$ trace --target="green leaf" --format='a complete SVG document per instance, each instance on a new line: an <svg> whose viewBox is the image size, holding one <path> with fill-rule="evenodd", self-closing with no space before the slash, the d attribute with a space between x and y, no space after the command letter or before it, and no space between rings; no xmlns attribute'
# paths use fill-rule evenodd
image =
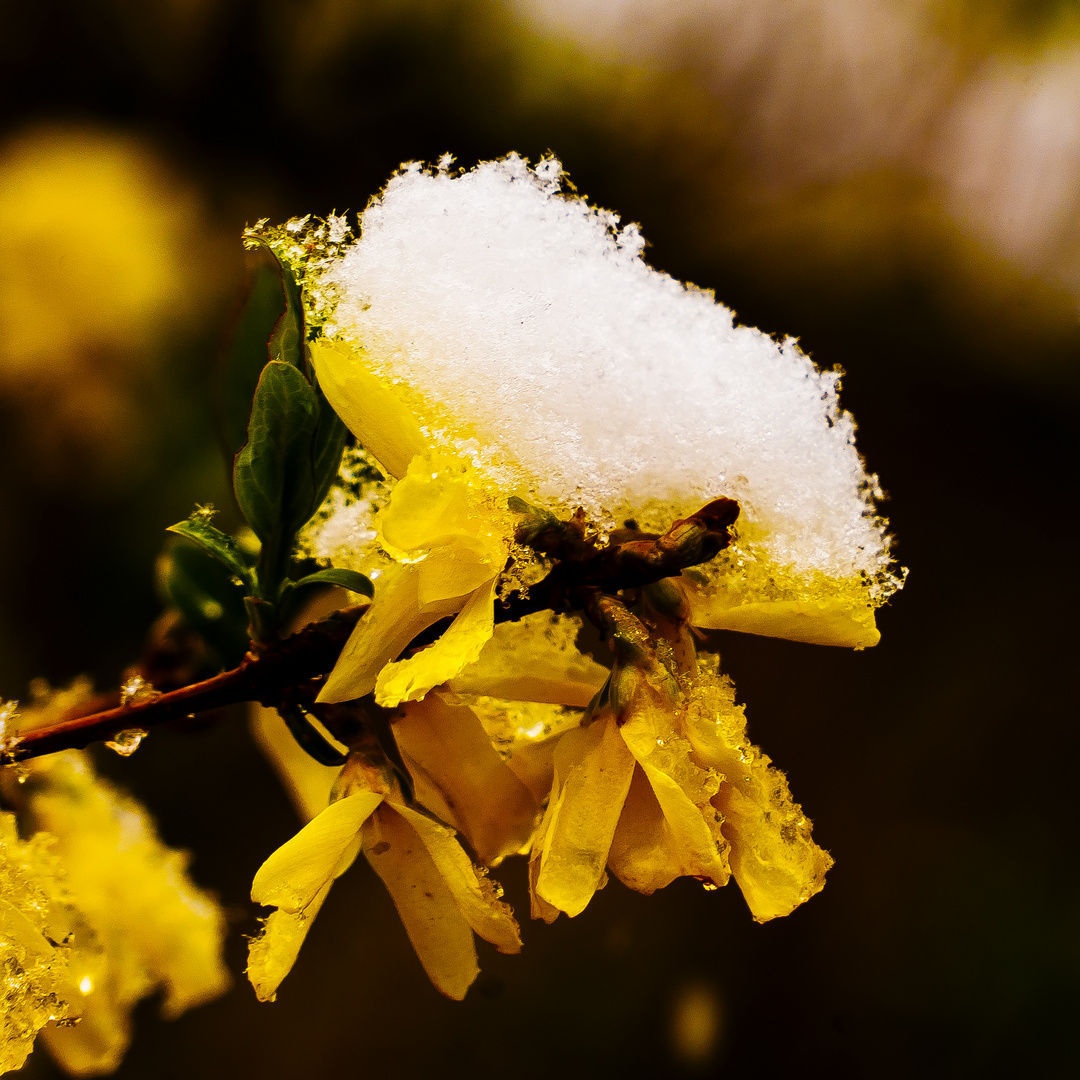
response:
<svg viewBox="0 0 1080 1080"><path fill-rule="evenodd" d="M244 553L235 539L210 524L205 519L194 516L167 528L167 530L199 545L237 576L246 583L250 581L251 568Z"/></svg>
<svg viewBox="0 0 1080 1080"><path fill-rule="evenodd" d="M226 349L221 377L221 424L227 452L231 457L242 447L246 439L248 420L256 387L263 368L270 359L269 344L276 327L287 313L286 288L280 263L267 245L261 244L247 255L249 276L247 294Z"/></svg>
<svg viewBox="0 0 1080 1080"><path fill-rule="evenodd" d="M298 745L320 764L330 766L339 766L345 763L347 755L332 745L325 735L316 728L309 718L300 708L293 706L280 706L277 711L285 722Z"/></svg>
<svg viewBox="0 0 1080 1080"><path fill-rule="evenodd" d="M235 458L233 480L237 501L249 524L264 545L287 549L296 530L308 520L316 507L312 460L313 441L318 419L318 401L312 387L296 367L281 361L272 361L264 368L255 394L248 429L248 441ZM279 549L269 556L272 562L283 558Z"/></svg>
<svg viewBox="0 0 1080 1080"><path fill-rule="evenodd" d="M369 597L374 596L374 587L371 581L364 575L358 572L343 568L328 568L311 574L293 583L293 588L297 589L308 586L321 584L338 586Z"/></svg>
<svg viewBox="0 0 1080 1080"><path fill-rule="evenodd" d="M305 360L304 353L304 316L301 292L291 269L279 260L279 270L285 298L285 309L274 326L269 343L269 359L291 364L299 370L303 369Z"/></svg>
<svg viewBox="0 0 1080 1080"><path fill-rule="evenodd" d="M217 652L224 667L231 668L240 662L248 646L247 624L248 620L243 599L243 588L235 584L233 573L205 549L187 544L173 544L159 563L159 585L163 601L179 610L187 626L199 634Z"/></svg>

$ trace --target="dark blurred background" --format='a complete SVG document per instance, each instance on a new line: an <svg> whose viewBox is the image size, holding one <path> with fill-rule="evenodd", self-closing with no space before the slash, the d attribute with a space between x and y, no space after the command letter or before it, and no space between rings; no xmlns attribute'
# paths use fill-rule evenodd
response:
<svg viewBox="0 0 1080 1080"><path fill-rule="evenodd" d="M734 886L711 894L684 880L647 899L612 883L577 920L527 925L521 958L482 951L483 974L463 1005L443 1000L428 986L380 883L358 866L334 890L276 1004L259 1005L242 977L246 934L257 929L247 892L258 863L297 827L292 811L237 715L187 731L158 731L127 761L101 751L101 767L150 803L167 842L194 852L193 874L229 905L236 986L227 997L167 1025L146 1002L121 1078L518 1076L926 1077L1067 1076L1080 1068L1080 866L1076 847L1075 554L1080 261L1080 5L1073 0L698 0L695 4L646 0L0 0L0 695L20 698L35 675L62 683L83 672L113 687L159 609L153 574L165 527L208 499L232 513L213 430L211 374L242 276L241 228L258 218L361 209L401 162L453 153L464 166L511 151L559 154L580 192L642 225L653 265L713 290L744 322L799 339L821 366L844 368L844 401L860 421L860 448L882 481L909 584L880 616L883 643L865 654L724 634L721 643L757 740L783 768L836 864L824 893L787 919L755 926ZM511 861L499 873L519 914L528 913L524 864ZM57 1075L41 1049L24 1074Z"/></svg>

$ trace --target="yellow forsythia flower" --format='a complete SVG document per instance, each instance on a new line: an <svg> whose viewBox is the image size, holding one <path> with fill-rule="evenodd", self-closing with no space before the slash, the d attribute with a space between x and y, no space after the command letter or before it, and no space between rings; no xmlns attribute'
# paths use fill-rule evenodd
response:
<svg viewBox="0 0 1080 1080"><path fill-rule="evenodd" d="M450 998L462 999L478 972L473 933L479 934L503 952L520 951L517 925L498 888L470 861L451 830L404 802L393 779L355 755L345 767L336 799L264 863L253 881L252 900L278 909L267 919L263 934L251 945L248 974L261 1000L272 1000L296 957L303 940L334 879L348 868L361 850L386 885L422 965L436 987Z"/></svg>
<svg viewBox="0 0 1080 1080"><path fill-rule="evenodd" d="M854 421L838 405L838 374L820 371L797 347L742 326L711 295L647 268L640 231L563 190L561 165L549 157L532 168L515 155L463 173L405 165L361 216L359 240L348 244L344 218L296 221L262 236L298 271L316 337L308 347L319 384L379 476L362 482L353 500L335 493L302 538L304 553L370 574L376 591L318 696L323 705L370 699L383 710L413 788L407 801L396 783L356 757L337 782L336 799L263 866L252 897L278 908L253 950L250 973L262 997L273 996L330 884L361 848L388 886L425 967L443 992L461 997L476 971L468 928L516 949L516 933L476 899L477 873L444 824L458 830L483 865L528 850L534 917L580 914L610 872L644 894L689 875L714 888L734 877L759 922L788 913L820 889L831 859L815 842L784 778L746 737L744 716L717 658L698 654L694 629L725 629L856 648L877 644L874 610L899 586L877 502L882 494L854 447ZM642 591L587 601L616 655L612 668L578 651L579 616L543 614L496 626L498 598L527 591L551 570L550 548L528 546L522 513L574 524L582 544L602 544L619 528L657 536L721 496L738 501L740 514L732 544L712 560ZM324 799L328 776L282 765L294 788ZM451 862L474 891L454 893ZM446 619L449 624L423 648L416 639ZM357 487L351 463L342 478Z"/></svg>
<svg viewBox="0 0 1080 1080"><path fill-rule="evenodd" d="M30 762L23 790L26 821L55 838L53 850L63 870L64 883L86 929L74 931L69 950L69 977L77 988L76 1005L80 1020L74 1027L49 1027L41 1034L50 1052L66 1070L76 1075L100 1075L116 1069L130 1040L130 1017L136 1003L159 988L164 991L163 1014L170 1018L221 994L231 981L220 957L226 923L215 900L187 877L187 855L163 845L143 807L96 775L87 755L73 750Z"/></svg>
<svg viewBox="0 0 1080 1080"><path fill-rule="evenodd" d="M25 841L19 839L14 814L0 813L0 1073L20 1068L33 1047L35 1037L45 1025L61 1021L79 1010L69 1007L79 996L69 974L67 940L77 922L50 837L40 833Z"/></svg>

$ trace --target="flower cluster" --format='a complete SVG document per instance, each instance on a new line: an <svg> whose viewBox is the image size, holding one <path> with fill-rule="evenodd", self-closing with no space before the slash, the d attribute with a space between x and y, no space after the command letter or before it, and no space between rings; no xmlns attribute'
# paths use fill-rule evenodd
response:
<svg viewBox="0 0 1080 1080"><path fill-rule="evenodd" d="M371 575L376 593L319 693L316 709L353 711L361 731L342 770L308 764L265 713L259 723L267 745L311 821L262 865L252 899L276 908L251 950L249 973L261 998L273 998L333 880L362 852L388 887L424 967L440 991L460 999L477 973L474 932L508 953L519 949L517 926L486 871L511 854L529 855L532 916L580 915L609 874L645 894L687 875L714 889L734 878L759 922L787 914L821 889L830 860L771 760L749 741L742 709L704 630L729 629L862 649L878 642L873 611L896 586L876 493L854 448L852 420L836 404L836 377L819 372L795 347L738 326L712 298L646 268L636 230L562 192L557 161L530 168L514 157L461 174L407 167L361 217L360 240L320 266L321 332L307 350L321 389L381 475L315 519L303 541L306 551Z"/></svg>
<svg viewBox="0 0 1080 1080"><path fill-rule="evenodd" d="M119 1064L131 1038L131 1013L138 1002L156 991L163 991L162 1013L170 1018L223 993L230 981L221 956L226 921L216 902L187 877L187 855L164 846L144 808L97 775L88 755L68 750L5 771L3 796L17 811L0 815L0 959L2 967L3 1022L0 1031L0 1072L20 1067L38 1034L59 1065L76 1076L111 1073ZM21 732L46 723L89 692L79 682L68 690L50 693L19 715ZM19 827L31 837L19 840Z"/></svg>

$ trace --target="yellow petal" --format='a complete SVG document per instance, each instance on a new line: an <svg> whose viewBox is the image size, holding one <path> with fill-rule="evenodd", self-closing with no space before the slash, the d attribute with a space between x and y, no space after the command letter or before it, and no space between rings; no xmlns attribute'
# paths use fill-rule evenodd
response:
<svg viewBox="0 0 1080 1080"><path fill-rule="evenodd" d="M397 657L418 634L445 616L461 609L461 602L450 602L422 611L419 602L419 571L416 566L390 567L380 578L372 605L356 625L317 700L330 703L352 700L370 693L375 687L377 678L387 663Z"/></svg>
<svg viewBox="0 0 1080 1080"><path fill-rule="evenodd" d="M529 870L530 904L530 914L532 919L542 919L549 924L553 923L561 913L559 909L548 903L538 893L537 886L542 859L542 848L537 844L530 855ZM550 822L546 812L545 817L538 831L538 836L546 836Z"/></svg>
<svg viewBox="0 0 1080 1080"><path fill-rule="evenodd" d="M614 833L633 776L634 760L613 719L610 714L587 727L564 734L555 753L557 777L565 777L558 790L553 790L546 833L541 840L540 864L536 879L536 892L542 900L572 917L584 910L601 880Z"/></svg>
<svg viewBox="0 0 1080 1080"><path fill-rule="evenodd" d="M476 542L459 541L433 550L419 565L418 599L422 609L445 600L471 593L497 575L505 564L505 556L498 550L493 557Z"/></svg>
<svg viewBox="0 0 1080 1080"><path fill-rule="evenodd" d="M540 702L585 708L608 678L608 669L578 651L575 641L580 622L572 617L540 612L518 621L499 624L477 659L450 682L451 688L458 693L478 694L514 700Z"/></svg>
<svg viewBox="0 0 1080 1080"><path fill-rule="evenodd" d="M73 1027L47 1027L41 1032L42 1040L49 1053L64 1070L73 1076L98 1076L112 1074L120 1065L131 1039L130 1006L106 1000L98 989L96 1002L82 1009L78 1024Z"/></svg>
<svg viewBox="0 0 1080 1080"><path fill-rule="evenodd" d="M266 921L262 933L249 944L247 975L260 1001L274 1001L279 986L293 966L310 927L330 890L332 882L328 882L313 898L303 910L294 913L281 910L274 911Z"/></svg>
<svg viewBox="0 0 1080 1080"><path fill-rule="evenodd" d="M538 806L546 802L553 786L555 750L562 734L580 727L584 710L539 702L511 700L470 694L465 700L481 723L488 737L508 766L529 790Z"/></svg>
<svg viewBox="0 0 1080 1080"><path fill-rule="evenodd" d="M361 826L384 798L381 794L364 791L350 795L330 805L269 857L256 873L251 890L252 901L295 913L307 907L322 888L333 879L343 858L357 837Z"/></svg>
<svg viewBox="0 0 1080 1080"><path fill-rule="evenodd" d="M491 636L494 624L494 598L497 581L494 577L486 586L478 589L470 596L452 624L435 643L404 660L387 664L379 674L375 684L376 702L385 707L395 707L403 701L419 700L430 690L456 676L468 664L474 662Z"/></svg>
<svg viewBox="0 0 1080 1080"><path fill-rule="evenodd" d="M364 363L361 353L340 342L321 339L310 343L311 357L321 387L333 409L366 449L379 461L389 474L395 477L404 477L412 457L425 453L427 446L416 418L389 386L371 372Z"/></svg>
<svg viewBox="0 0 1080 1080"><path fill-rule="evenodd" d="M731 844L729 856L732 872L756 920L762 922L787 914L823 888L825 874L832 863L831 857L812 840L810 821L791 797L786 778L746 736L744 709L735 704L732 683L715 672L701 671L687 711L687 734L701 762L726 776L712 802L724 816L722 831Z"/></svg>
<svg viewBox="0 0 1080 1080"><path fill-rule="evenodd" d="M454 832L416 811L404 806L395 806L396 810L415 831L472 930L504 953L518 953L521 947L519 932L510 907L500 899L501 892L485 874L479 873L456 839Z"/></svg>
<svg viewBox="0 0 1080 1080"><path fill-rule="evenodd" d="M687 586L686 593L690 606L689 622L701 628L731 630L815 644L862 648L875 646L880 640L873 607L868 603L852 603L846 599L796 600L779 600L732 603L733 598L723 591L711 591L692 583Z"/></svg>
<svg viewBox="0 0 1080 1080"><path fill-rule="evenodd" d="M416 786L416 798L463 833L482 863L490 866L520 849L530 836L538 806L529 791L496 752L475 713L465 705L448 703L439 693L431 692L422 701L409 704L402 718L393 723L393 733Z"/></svg>
<svg viewBox="0 0 1080 1080"><path fill-rule="evenodd" d="M466 537L477 539L488 532L490 522L469 481L469 475L464 466L453 460L435 461L428 458L417 458L412 461L405 476L395 485L388 504L379 514L380 542L392 557L406 561L412 556Z"/></svg>
<svg viewBox="0 0 1080 1080"><path fill-rule="evenodd" d="M636 769L612 843L608 858L608 867L626 886L646 895L666 886L685 873L673 847L663 812L642 769Z"/></svg>
<svg viewBox="0 0 1080 1080"><path fill-rule="evenodd" d="M57 1038L58 1053L79 1072L101 1071L120 1057L127 1039L129 1012L137 1001L159 986L165 991L162 1010L168 1017L223 993L230 980L220 955L226 922L213 897L197 888L187 875L187 856L162 844L147 813L134 801L95 775L89 756L73 750L30 763L34 783L28 785L28 815L57 839L55 850L66 871L66 886L86 923L75 927L71 942L73 961L86 966L78 981L91 974L91 990L79 995L82 1034Z"/></svg>
<svg viewBox="0 0 1080 1080"><path fill-rule="evenodd" d="M672 866L679 866L680 876L693 876L719 886L726 884L729 876L725 842L720 830L722 818L709 801L719 785L716 778L690 761L690 743L673 735L671 720L653 708L647 708L624 724L621 730L623 737L645 775L664 819L664 832Z"/></svg>
<svg viewBox="0 0 1080 1080"><path fill-rule="evenodd" d="M410 940L425 971L438 990L450 998L462 1000L479 971L472 931L447 884L417 833L398 812L384 803L365 824L363 831L363 853L389 891Z"/></svg>

